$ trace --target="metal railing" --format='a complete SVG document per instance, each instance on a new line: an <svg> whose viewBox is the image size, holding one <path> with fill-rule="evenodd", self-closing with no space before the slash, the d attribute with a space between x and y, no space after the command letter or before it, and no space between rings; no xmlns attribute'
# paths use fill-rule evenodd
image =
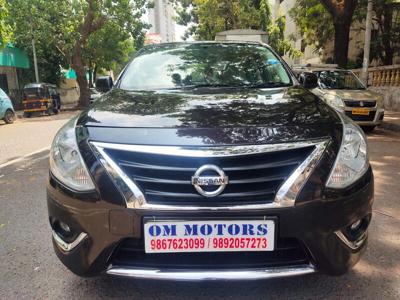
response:
<svg viewBox="0 0 400 300"><path fill-rule="evenodd" d="M368 69L368 86L381 87L379 86L388 87L400 87L400 65L391 65L389 66L372 67ZM352 70L360 79L362 74L362 69L356 69Z"/></svg>

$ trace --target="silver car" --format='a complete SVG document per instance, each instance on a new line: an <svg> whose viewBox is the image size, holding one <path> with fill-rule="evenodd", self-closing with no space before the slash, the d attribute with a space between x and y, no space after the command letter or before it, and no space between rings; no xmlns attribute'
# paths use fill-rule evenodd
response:
<svg viewBox="0 0 400 300"><path fill-rule="evenodd" d="M371 90L367 90L363 83L357 77L353 72L330 65L322 66L324 65L315 66L309 65L305 67L295 68L295 71L307 71L316 74L318 78L318 87L312 90L312 92L326 101L330 105L343 113L361 126L368 130L373 130L378 125L382 123L384 117L383 96Z"/></svg>

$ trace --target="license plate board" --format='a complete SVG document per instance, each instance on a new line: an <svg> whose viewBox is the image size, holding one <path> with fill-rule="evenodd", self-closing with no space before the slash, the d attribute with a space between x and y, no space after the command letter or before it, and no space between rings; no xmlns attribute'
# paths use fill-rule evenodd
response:
<svg viewBox="0 0 400 300"><path fill-rule="evenodd" d="M370 110L366 108L353 108L352 110L352 114L355 115L369 115Z"/></svg>
<svg viewBox="0 0 400 300"><path fill-rule="evenodd" d="M219 221L149 221L144 224L145 253L165 253L188 252L226 252L249 251L273 251L275 244L275 220L227 220Z"/></svg>

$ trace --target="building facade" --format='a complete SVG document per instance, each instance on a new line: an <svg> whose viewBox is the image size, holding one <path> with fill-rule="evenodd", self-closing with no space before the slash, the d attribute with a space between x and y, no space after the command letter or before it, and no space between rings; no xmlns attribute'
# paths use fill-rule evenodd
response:
<svg viewBox="0 0 400 300"><path fill-rule="evenodd" d="M29 63L29 59L25 52L24 52L10 44L0 50L0 88L6 92L10 97L14 104L15 108L18 108L21 101L22 94L21 90L22 88L19 82L19 78L18 74L21 69L29 69L30 65Z"/></svg>
<svg viewBox="0 0 400 300"><path fill-rule="evenodd" d="M151 34L157 34L161 37L161 42L175 42L175 30L174 13L174 9L172 5L169 0L154 0L154 8L149 9L149 22L151 25L149 32Z"/></svg>

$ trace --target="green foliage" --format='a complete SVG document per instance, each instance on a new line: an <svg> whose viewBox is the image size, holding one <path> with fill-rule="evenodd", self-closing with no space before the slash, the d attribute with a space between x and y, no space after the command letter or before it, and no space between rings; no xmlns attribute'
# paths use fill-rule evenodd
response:
<svg viewBox="0 0 400 300"><path fill-rule="evenodd" d="M394 55L400 55L400 1L396 0L373 0L373 7L374 12L373 23L373 30L371 44L371 60L378 59L384 64L392 64ZM297 0L296 4L290 12L290 15L294 20L306 44L315 47L316 50L324 49L326 43L334 38L334 31L332 18L324 6L317 0ZM363 29L366 17L368 0L360 0L353 16L353 21L359 21ZM349 61L348 66L354 67L361 65L359 56L356 61Z"/></svg>
<svg viewBox="0 0 400 300"><path fill-rule="evenodd" d="M374 0L373 8L375 14L373 20L373 37L371 40L371 59L378 59L385 65L389 65L393 64L393 58L400 55L400 1L396 0ZM367 6L363 4L367 0L362 0L360 7L364 8Z"/></svg>
<svg viewBox="0 0 400 300"><path fill-rule="evenodd" d="M82 48L82 56L83 62L88 69L96 66L100 68L113 68L119 64L127 62L129 56L134 49L143 45L144 37L143 29L147 26L139 19L145 12L147 0L101 0L97 1L79 0L9 0L9 12L4 21L13 31L13 43L18 47L26 51L30 56L32 63L32 38L35 38L40 77L42 81L57 83L63 80L60 67L67 68L71 65L77 42ZM93 19L101 22L89 26L87 36L82 35L83 22L89 11L89 2L93 3L92 9ZM27 72L31 77L34 72Z"/></svg>
<svg viewBox="0 0 400 300"><path fill-rule="evenodd" d="M17 0L9 0L9 16L4 20L13 31L13 36L12 41L14 45L25 51L29 56L31 63L33 67L32 39L35 38L36 49L38 61L38 67L41 81L58 84L62 78L60 66L67 66L66 58L58 51L55 36L55 28L54 24L57 24L59 17L58 7L56 1L47 1L33 0L29 1ZM32 70L24 70L24 77L25 81L34 81L34 72L32 67Z"/></svg>
<svg viewBox="0 0 400 300"><path fill-rule="evenodd" d="M188 38L192 36L196 39L201 40L213 40L217 32L234 29L257 29L267 31L270 38L269 42L271 46L281 54L288 54L293 57L299 56L301 54L294 49L288 41L284 40L285 21L284 17L279 18L275 25L271 20L271 10L268 0L173 0L177 13L177 23L185 26L189 26L183 38Z"/></svg>
<svg viewBox="0 0 400 300"><path fill-rule="evenodd" d="M8 4L5 0L0 0L0 49L6 46L6 44L10 41L12 34L12 30L10 26L6 23L6 19L9 17L9 13Z"/></svg>
<svg viewBox="0 0 400 300"><path fill-rule="evenodd" d="M310 45L314 47L316 51L323 49L328 41L334 37L334 29L331 15L327 11L320 1L316 0L297 0L295 5L289 13L296 24L301 35L306 45Z"/></svg>

